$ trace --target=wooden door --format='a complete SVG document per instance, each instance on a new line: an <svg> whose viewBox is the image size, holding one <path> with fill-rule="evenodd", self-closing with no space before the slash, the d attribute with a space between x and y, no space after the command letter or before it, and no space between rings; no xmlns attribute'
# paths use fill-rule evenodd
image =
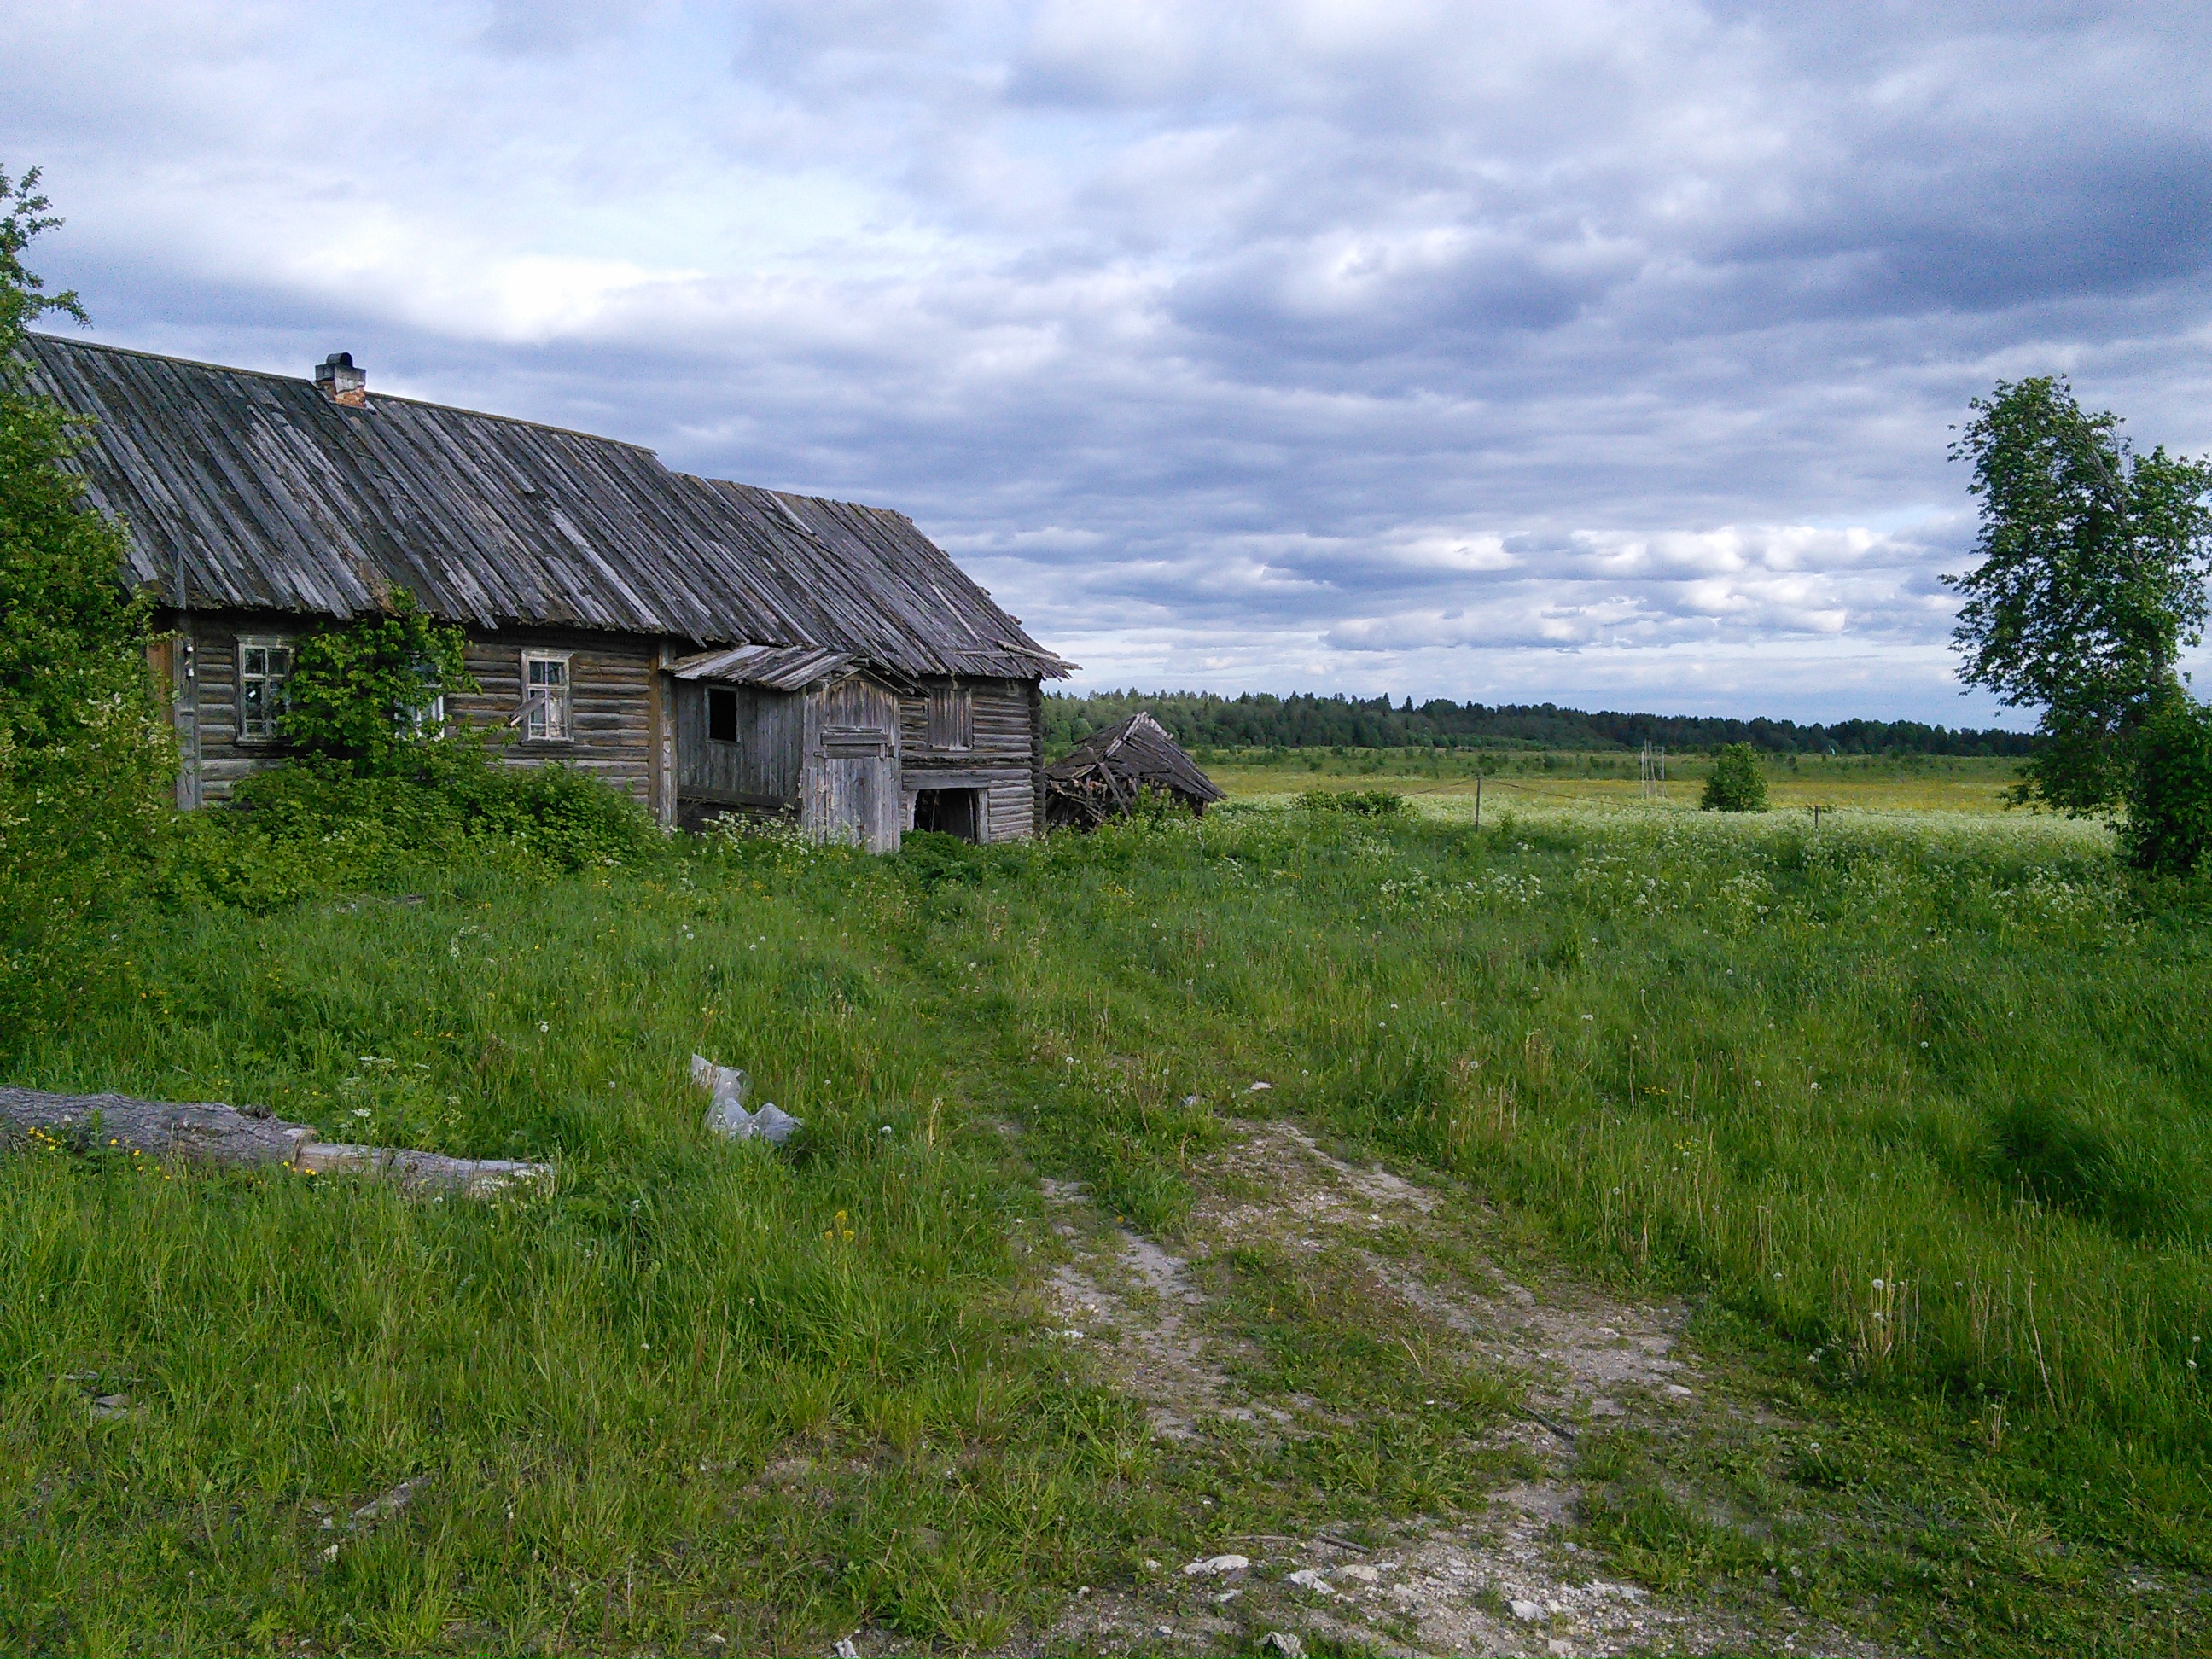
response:
<svg viewBox="0 0 2212 1659"><path fill-rule="evenodd" d="M802 824L815 838L860 845L872 852L896 851L900 841L898 704L895 692L864 677L855 676L809 695L807 701L807 782L803 793Z"/></svg>

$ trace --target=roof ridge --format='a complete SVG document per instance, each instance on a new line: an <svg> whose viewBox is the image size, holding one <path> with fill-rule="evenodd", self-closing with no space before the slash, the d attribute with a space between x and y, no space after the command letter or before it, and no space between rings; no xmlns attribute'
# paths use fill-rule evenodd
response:
<svg viewBox="0 0 2212 1659"><path fill-rule="evenodd" d="M517 417L406 398L375 396L385 414L340 418L310 381L270 371L212 363L62 334L31 332L14 354L33 383L100 426L79 460L97 505L127 526L129 580L154 586L177 575L198 606L347 616L375 605L379 582L405 584L434 616L487 628L538 623L658 635L698 644L765 636L877 659L901 674L1060 678L1072 666L1041 644L904 514L674 471L646 447Z"/></svg>
<svg viewBox="0 0 2212 1659"><path fill-rule="evenodd" d="M271 380L313 389L314 382L310 378L147 350L96 340L83 340L35 330L25 330L25 337L75 349L94 349L187 368ZM398 404L510 424L622 447L659 459L658 452L643 443L532 419L380 391L368 395L377 401Z"/></svg>

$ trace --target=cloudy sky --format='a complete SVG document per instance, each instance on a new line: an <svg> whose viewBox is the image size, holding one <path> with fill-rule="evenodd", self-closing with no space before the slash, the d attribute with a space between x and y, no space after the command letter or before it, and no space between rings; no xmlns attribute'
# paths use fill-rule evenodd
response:
<svg viewBox="0 0 2212 1659"><path fill-rule="evenodd" d="M39 163L69 227L40 246L43 269L82 289L103 340L292 373L349 348L381 388L647 441L680 468L902 507L1096 684L1330 690L1820 718L1862 714L1979 723L1996 712L1951 682L1943 570L1960 568L1973 520L1945 428L1996 379L2060 370L2146 444L2212 450L2212 7L2198 3L1676 4L1674 1L798 0L793 3L139 4L0 0L0 167Z"/></svg>

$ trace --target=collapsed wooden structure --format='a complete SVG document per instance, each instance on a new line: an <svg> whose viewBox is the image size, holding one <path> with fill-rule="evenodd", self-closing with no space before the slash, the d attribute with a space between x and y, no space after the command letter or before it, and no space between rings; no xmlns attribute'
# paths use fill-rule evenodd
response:
<svg viewBox="0 0 2212 1659"><path fill-rule="evenodd" d="M1133 812L1146 793L1175 800L1197 817L1224 795L1152 715L1141 711L1079 743L1064 758L1045 769L1047 819L1051 826L1092 830L1112 817Z"/></svg>
<svg viewBox="0 0 2212 1659"><path fill-rule="evenodd" d="M636 796L672 827L733 812L788 816L813 836L887 851L917 824L988 842L1028 836L1043 827L1041 681L1068 672L907 518L895 512L687 475L636 444L370 392L349 354L332 354L309 380L32 334L21 348L31 383L94 423L76 458L91 501L128 532L127 580L156 598L162 675L183 758L179 805L222 799L240 778L284 758L284 690L297 641L318 626L387 610L404 589L427 614L466 630L466 665L482 691L446 696L428 715L499 730L513 763L569 763Z"/></svg>

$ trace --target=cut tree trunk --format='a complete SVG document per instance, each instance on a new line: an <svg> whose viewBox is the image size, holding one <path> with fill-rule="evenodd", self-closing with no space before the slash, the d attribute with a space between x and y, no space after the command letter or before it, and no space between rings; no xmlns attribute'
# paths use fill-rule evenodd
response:
<svg viewBox="0 0 2212 1659"><path fill-rule="evenodd" d="M115 1094L71 1096L0 1086L0 1134L15 1141L33 1133L72 1147L92 1149L110 1146L161 1158L222 1166L278 1165L311 1173L355 1171L391 1177L405 1188L486 1195L517 1180L536 1179L550 1173L546 1166L507 1160L465 1160L417 1151L323 1142L313 1127L221 1103L151 1102Z"/></svg>

